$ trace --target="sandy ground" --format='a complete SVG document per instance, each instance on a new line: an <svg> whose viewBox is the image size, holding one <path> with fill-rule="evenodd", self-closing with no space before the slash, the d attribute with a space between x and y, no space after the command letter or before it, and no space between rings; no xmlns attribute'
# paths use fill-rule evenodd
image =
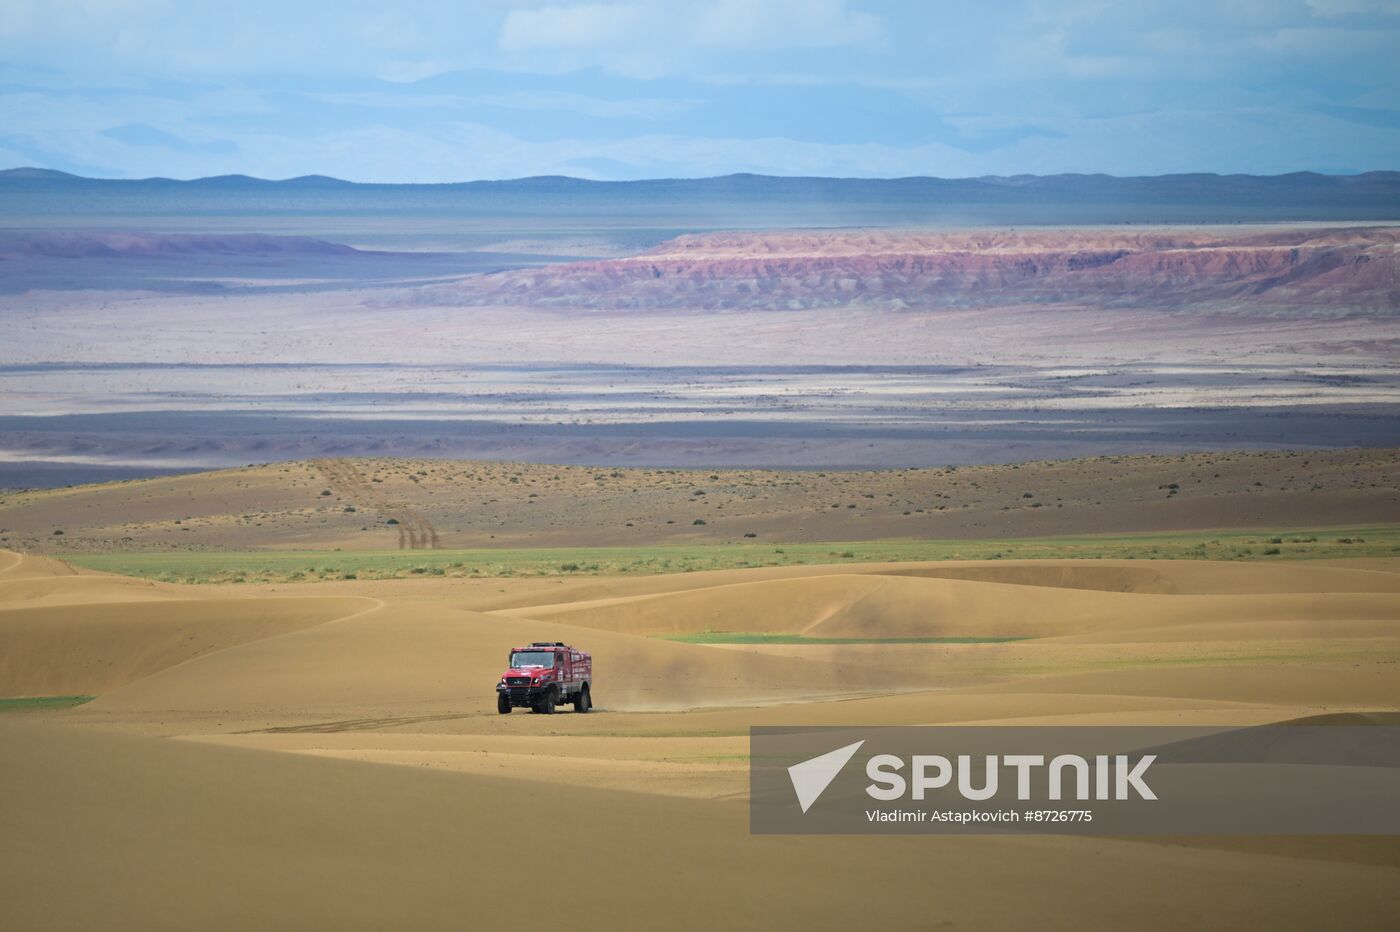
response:
<svg viewBox="0 0 1400 932"><path fill-rule="evenodd" d="M850 471L678 470L400 459L325 459L30 492L0 492L0 545L50 552L68 551L459 548L518 546L637 546L734 541L776 542L988 538L1200 529L1363 526L1400 521L1400 472L1395 447L1372 449L1216 453L1031 462L1008 465Z"/></svg>
<svg viewBox="0 0 1400 932"><path fill-rule="evenodd" d="M808 566L630 578L347 581L296 586L174 586L74 570L51 558L0 551L0 696L97 695L76 709L6 713L0 720L0 897L13 928L451 928L517 924L558 897L577 927L621 929L664 920L681 928L845 928L1180 927L1393 928L1400 919L1400 846L1389 838L802 838L750 836L747 829L747 729L754 724L1059 723L1257 724L1326 713L1396 710L1400 683L1400 560L1277 565L1126 561ZM596 714L496 715L491 688L513 643L563 639L596 655ZM951 635L1032 637L1002 644L708 646L659 640L652 635L723 628L848 636Z"/></svg>

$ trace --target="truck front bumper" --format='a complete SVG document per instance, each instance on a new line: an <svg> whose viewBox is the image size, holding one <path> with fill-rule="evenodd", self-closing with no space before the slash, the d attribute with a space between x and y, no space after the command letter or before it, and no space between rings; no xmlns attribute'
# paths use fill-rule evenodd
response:
<svg viewBox="0 0 1400 932"><path fill-rule="evenodd" d="M533 706L536 702L543 698L551 687L547 685L535 686L508 686L498 683L496 690L499 695L505 695L511 705L525 707Z"/></svg>

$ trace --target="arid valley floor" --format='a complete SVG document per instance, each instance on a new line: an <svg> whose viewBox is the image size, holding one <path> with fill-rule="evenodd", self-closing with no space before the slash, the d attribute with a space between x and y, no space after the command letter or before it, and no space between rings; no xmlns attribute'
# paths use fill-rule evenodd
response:
<svg viewBox="0 0 1400 932"><path fill-rule="evenodd" d="M1390 446L1400 431L1399 231L1394 227L1297 225L713 233L673 236L648 228L630 249L561 234L527 243L505 228L466 252L386 252L301 236L0 233L0 397L0 487L25 487L286 460L380 455L623 466L858 468L999 463L1117 454Z"/></svg>

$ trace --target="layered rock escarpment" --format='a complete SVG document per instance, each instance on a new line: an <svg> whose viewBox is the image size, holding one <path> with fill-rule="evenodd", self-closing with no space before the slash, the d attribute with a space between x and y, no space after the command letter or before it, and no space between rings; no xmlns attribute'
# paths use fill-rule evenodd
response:
<svg viewBox="0 0 1400 932"><path fill-rule="evenodd" d="M1280 306L1380 310L1400 308L1400 228L1325 228L1296 227L1248 231L1203 229L1139 231L1045 229L1033 231L734 233L682 236L637 256L483 275L424 290L422 297L438 304L559 306L595 309L792 309L854 305L896 309L1043 304L1161 307Z"/></svg>

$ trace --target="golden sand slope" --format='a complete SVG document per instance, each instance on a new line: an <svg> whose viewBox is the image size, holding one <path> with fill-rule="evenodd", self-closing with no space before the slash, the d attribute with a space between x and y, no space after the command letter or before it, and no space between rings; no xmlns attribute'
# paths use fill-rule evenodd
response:
<svg viewBox="0 0 1400 932"><path fill-rule="evenodd" d="M905 564L851 568L793 567L547 586L517 581L381 582L289 587L271 593L246 587L166 587L108 576L0 578L0 658L0 694L101 693L81 715L216 714L262 722L493 713L490 689L509 647L530 640L564 640L585 646L597 655L597 704L615 712L750 706L1005 683L1008 690L1049 677L1110 675L1134 668L1133 683L1190 678L1193 665L1340 663L1382 652L1400 627L1400 575L1369 570L1110 560L1078 565L1043 561L999 564ZM710 630L777 631L824 637L1016 637L1029 639L1005 644L743 645L728 648L669 642L649 636ZM1311 700L1282 691L1279 707L1306 707ZM512 601L567 600L499 608ZM66 590L75 604L50 604Z"/></svg>
<svg viewBox="0 0 1400 932"><path fill-rule="evenodd" d="M784 566L698 572L669 575L530 579L514 579L504 589L498 580L398 580L362 591L393 593L418 601L458 604L475 609L528 617L533 612L553 614L576 613L570 621L597 616L609 629L622 630L624 618L647 619L648 624L659 621L640 606L617 613L594 611L606 599L620 605L652 596L668 596L733 586L791 580L807 581L787 594L811 603L818 597L802 591L811 585L813 594L829 587L827 579L849 578L842 584L850 593L859 591L854 576L950 579L1035 587L1034 599L1064 589L1112 593L1125 592L1221 595L1335 593L1400 593L1400 581L1377 566L1399 564L1397 560L1366 561L1365 566L1351 567L1352 561L1277 564L1186 561L1096 560L1010 560L997 562L877 563ZM833 604L838 607L846 601L838 594ZM343 587L342 583L327 583L322 588ZM756 630L782 630L762 626Z"/></svg>
<svg viewBox="0 0 1400 932"><path fill-rule="evenodd" d="M0 610L0 681L6 696L91 695L104 693L211 652L323 623L373 604L355 598L299 598L295 599L174 600Z"/></svg>
<svg viewBox="0 0 1400 932"><path fill-rule="evenodd" d="M0 550L0 578L11 580L42 578L57 576L76 576L81 572L68 564L56 559L25 553L4 550Z"/></svg>
<svg viewBox="0 0 1400 932"><path fill-rule="evenodd" d="M600 706L609 710L642 709L652 710L797 700L868 691L877 684L876 678L839 662L729 654L709 648L525 620L509 622L493 616L451 609L429 610L399 606L265 640L231 647L137 681L99 697L87 712L147 712L162 709L326 716L353 709L382 714L471 709L494 712L494 687L511 647L534 640L561 640L585 645L595 654Z"/></svg>
<svg viewBox="0 0 1400 932"><path fill-rule="evenodd" d="M271 641L253 637L104 693L86 712L214 711L256 716L280 712L323 717L354 707L376 715L443 713L464 707L490 712L490 689L511 646L532 640L562 640L587 646L597 657L598 705L613 711L648 711L803 701L1000 681L1036 666L1072 672L1081 660L1129 666L1142 651L1183 660L1224 660L1264 643L1283 655L1314 649L1320 661L1353 640L1364 648L1400 629L1400 600L1393 591L1188 596L1110 592L952 579L835 573L513 609L484 614L450 604L396 603L330 624L316 624L311 614L347 615L353 607L342 600L256 600L295 630ZM774 646L729 650L646 637L717 629L796 632L822 637L1018 637L1035 639L1014 644L809 646ZM1364 574L1380 589L1397 588L1390 574ZM1362 584L1343 571L1338 586Z"/></svg>
<svg viewBox="0 0 1400 932"><path fill-rule="evenodd" d="M1339 592L1400 592L1400 583L1377 575L1375 571L1400 569L1400 560L1366 561L1360 566L1353 566L1354 561L1331 560L1319 563L1253 564L1183 560L1149 562L1114 560L1076 561L1072 560L1008 561L1004 563L972 562L948 562L920 565L894 564L881 567L878 571L887 575L961 579L1051 588L1082 589L1115 592L1201 594L1221 594Z"/></svg>
<svg viewBox="0 0 1400 932"><path fill-rule="evenodd" d="M60 561L26 556L0 568L0 696L94 695L106 692L207 653L315 625L377 605L377 600L349 597L267 598L231 597L102 574L78 574Z"/></svg>
<svg viewBox="0 0 1400 932"><path fill-rule="evenodd" d="M1268 565L1138 561L961 563L778 568L642 578L354 581L274 587L167 587L0 554L0 695L97 692L94 702L62 712L12 713L0 721L0 899L17 928L477 927L515 924L539 891L568 899L578 927L628 928L663 917L673 927L927 927L1239 926L1393 928L1400 916L1400 846L1388 839L1127 841L1041 838L756 838L746 832L747 730L751 725L1009 722L1254 724L1322 713L1395 710L1400 692L1400 576L1389 566ZM534 640L567 640L595 653L597 713L497 716L491 690L510 646ZM652 637L714 629L870 637L957 634L1030 638L1001 644L698 645ZM560 836L584 843L556 847L547 884L535 852Z"/></svg>
<svg viewBox="0 0 1400 932"><path fill-rule="evenodd" d="M1218 595L1166 595L1092 591L957 579L886 576L869 573L734 584L669 594L617 598L513 609L500 612L511 616L557 620L577 625L651 635L711 631L754 631L792 633L815 637L876 638L919 637L1010 637L1041 638L1091 634L1112 638L1142 629L1194 624L1199 619L1275 623L1294 621L1322 636L1337 633L1332 623L1362 620L1394 621L1400 614L1394 592L1355 592Z"/></svg>
<svg viewBox="0 0 1400 932"><path fill-rule="evenodd" d="M969 838L778 838L749 836L742 806L564 786L548 791L509 779L436 773L99 734L7 727L2 734L14 760L0 771L0 795L27 803L0 808L0 837L6 839L0 890L10 922L19 928L189 929L306 928L505 928L557 903L575 929L639 928L663 920L670 928L844 928L949 926L1073 928L1131 925L1138 927L1236 926L1381 928L1397 914L1394 869L1100 840Z"/></svg>

